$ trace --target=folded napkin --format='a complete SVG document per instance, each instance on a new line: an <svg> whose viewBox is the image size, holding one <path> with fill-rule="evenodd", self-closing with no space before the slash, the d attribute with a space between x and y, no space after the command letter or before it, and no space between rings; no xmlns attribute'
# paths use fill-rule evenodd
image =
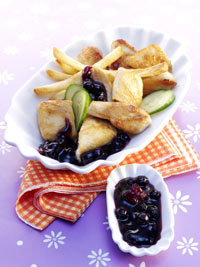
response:
<svg viewBox="0 0 200 267"><path fill-rule="evenodd" d="M106 186L107 178L112 170L118 166L132 163L149 164L160 172L164 178L174 175L193 170L199 167L200 163L200 158L192 146L179 129L174 120L170 120L168 124L152 142L141 151L127 156L120 164L110 167L102 166L87 174L80 175L68 170L51 170L46 168L39 162L30 160L27 162L16 203L16 211L19 218L27 224L38 230L43 230L57 217L74 222L79 218L100 192L105 190Z"/></svg>

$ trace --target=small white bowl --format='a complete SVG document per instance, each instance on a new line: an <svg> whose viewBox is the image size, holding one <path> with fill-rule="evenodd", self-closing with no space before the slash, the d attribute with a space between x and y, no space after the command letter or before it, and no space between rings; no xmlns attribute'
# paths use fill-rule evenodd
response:
<svg viewBox="0 0 200 267"><path fill-rule="evenodd" d="M174 237L174 217L170 201L168 188L161 175L154 169L148 165L144 164L131 164L129 165L125 165L117 168L112 171L108 178L106 193L107 202L108 220L112 234L113 241L116 243L123 252L128 252L134 256L155 255L161 251L169 249L170 244ZM154 185L155 189L161 192L161 206L162 226L161 237L156 244L151 246L147 248L136 248L138 247L128 245L123 239L115 213L114 192L115 186L121 179L129 177L136 177L140 175L146 176L149 179L150 183Z"/></svg>

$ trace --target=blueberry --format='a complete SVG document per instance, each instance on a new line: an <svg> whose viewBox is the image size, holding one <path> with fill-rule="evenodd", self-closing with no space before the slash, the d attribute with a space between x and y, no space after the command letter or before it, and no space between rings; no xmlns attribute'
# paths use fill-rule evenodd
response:
<svg viewBox="0 0 200 267"><path fill-rule="evenodd" d="M159 218L159 210L157 206L153 205L152 205L148 207L148 212L149 210L150 216L152 216L154 218Z"/></svg>
<svg viewBox="0 0 200 267"><path fill-rule="evenodd" d="M138 211L143 212L145 212L146 211L148 207L147 206L144 202L140 202L136 207L135 209Z"/></svg>
<svg viewBox="0 0 200 267"><path fill-rule="evenodd" d="M121 220L125 220L128 219L129 213L128 215L128 211L126 207L120 206L122 207L117 208L116 210L116 214L117 218Z"/></svg>
<svg viewBox="0 0 200 267"><path fill-rule="evenodd" d="M155 233L157 229L157 226L155 222L151 222L153 223L149 223L148 227L148 231L151 233Z"/></svg>
<svg viewBox="0 0 200 267"><path fill-rule="evenodd" d="M160 200L161 194L159 191L155 190L152 192L151 191L151 196L150 194L151 198L158 200L159 198Z"/></svg>
<svg viewBox="0 0 200 267"><path fill-rule="evenodd" d="M143 176L138 176L137 179L137 183L140 185L145 185L146 184L148 180L147 177Z"/></svg>
<svg viewBox="0 0 200 267"><path fill-rule="evenodd" d="M149 222L149 218L147 214L145 213L138 213L140 214L136 217L136 221L138 224L142 224L143 225L148 223Z"/></svg>

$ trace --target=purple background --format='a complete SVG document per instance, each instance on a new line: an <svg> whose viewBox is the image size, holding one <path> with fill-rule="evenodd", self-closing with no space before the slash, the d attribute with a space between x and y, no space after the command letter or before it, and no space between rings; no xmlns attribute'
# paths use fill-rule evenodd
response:
<svg viewBox="0 0 200 267"><path fill-rule="evenodd" d="M33 229L21 222L15 214L15 203L21 180L22 170L26 162L19 153L16 148L5 145L3 138L5 128L4 119L5 114L10 105L13 94L22 86L27 79L47 61L51 60L52 48L55 44L59 49L72 41L92 32L103 28L125 24L128 25L155 28L180 40L185 44L187 52L192 62L192 83L188 93L175 115L175 119L195 148L199 150L200 132L199 114L200 108L200 83L199 78L200 61L199 42L198 37L200 33L200 5L198 0L158 1L131 1L126 0L78 1L28 1L0 0L0 16L1 20L0 27L1 38L0 47L0 88L1 92L0 119L0 165L1 169L0 186L0 266L11 267L51 267L98 266L102 266L106 263L108 267L124 266L131 267L198 266L200 261L199 206L200 170L168 178L166 182L173 197L177 198L176 202L178 210L175 216L175 238L167 252L161 252L158 256L137 258L121 252L112 240L110 230L107 230L106 218L107 214L106 207L105 192L99 196L75 225L58 219L42 232ZM43 242L45 235L51 236L51 231L65 237L56 249L53 244L48 249L49 242ZM93 258L87 258L92 252L99 253L102 248L102 254L110 252L89 265ZM173 207L175 205L172 198Z"/></svg>

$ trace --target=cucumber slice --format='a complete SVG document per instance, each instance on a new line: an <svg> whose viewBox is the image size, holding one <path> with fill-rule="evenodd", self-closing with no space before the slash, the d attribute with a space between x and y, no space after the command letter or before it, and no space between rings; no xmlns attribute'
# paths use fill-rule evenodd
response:
<svg viewBox="0 0 200 267"><path fill-rule="evenodd" d="M152 93L144 97L140 107L144 109L151 115L152 115L159 112L164 110L165 109L173 103L175 99L175 96L173 90L169 89L170 90L163 89L165 90L159 90Z"/></svg>
<svg viewBox="0 0 200 267"><path fill-rule="evenodd" d="M72 98L72 107L74 112L75 118L75 123L77 131L79 131L82 124L87 114L87 110L89 105L91 101L91 98L88 92L84 89L82 90L78 90L74 95Z"/></svg>
<svg viewBox="0 0 200 267"><path fill-rule="evenodd" d="M77 91L82 90L84 89L81 84L72 84L68 86L66 90L64 99L67 100L72 100L72 99L74 95Z"/></svg>

